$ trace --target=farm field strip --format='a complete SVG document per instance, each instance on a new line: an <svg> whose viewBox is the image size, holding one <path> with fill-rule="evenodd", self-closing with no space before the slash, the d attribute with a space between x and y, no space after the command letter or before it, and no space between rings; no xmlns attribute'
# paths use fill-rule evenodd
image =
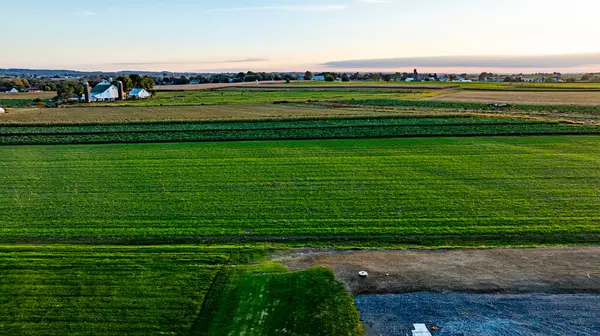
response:
<svg viewBox="0 0 600 336"><path fill-rule="evenodd" d="M600 105L600 92L519 92L497 91L460 91L450 94L446 94L430 98L431 100L440 101L463 102L474 102L487 103L491 102L498 103L521 104L548 105Z"/></svg>
<svg viewBox="0 0 600 336"><path fill-rule="evenodd" d="M459 88L463 90L477 90L512 91L600 91L600 83L508 83L473 82L471 83L449 82L421 82L409 83L405 82L361 81L355 81L343 83L336 82L334 85L326 82L307 82L299 81L284 85L293 87L297 86L301 87L306 86L327 87L332 85L337 86L346 86L350 87L367 85L368 86L396 87L408 89L412 88L429 89L454 89Z"/></svg>
<svg viewBox="0 0 600 336"><path fill-rule="evenodd" d="M33 92L29 93L29 92L25 93L21 92L17 93L0 93L0 100L11 100L15 99L20 100L26 100L39 98L40 99L49 99L54 98L58 93L54 91L49 91L47 92Z"/></svg>
<svg viewBox="0 0 600 336"><path fill-rule="evenodd" d="M472 124L408 125L366 125L328 126L240 129L155 130L140 130L125 132L103 132L48 134L14 134L0 135L0 145L36 145L77 144L128 143L176 142L243 141L296 140L329 139L342 139L410 137L434 137L449 136L462 137L511 135L516 136L531 135L535 136L544 135L581 135L600 134L600 128L595 126L581 126L568 124L530 123L523 123Z"/></svg>
<svg viewBox="0 0 600 336"><path fill-rule="evenodd" d="M363 118L296 120L283 121L271 120L248 122L221 122L185 123L181 122L167 123L147 123L112 125L65 125L61 126L45 125L32 125L24 126L10 125L0 126L0 135L23 134L57 134L121 132L152 131L178 131L213 130L260 129L312 128L320 127L363 126L409 125L413 126L456 125L521 124L544 123L538 120L511 118L499 118L466 116L461 118L456 116L420 118L399 116L395 117Z"/></svg>
<svg viewBox="0 0 600 336"><path fill-rule="evenodd" d="M4 126L13 125L44 125L111 124L127 124L131 123L168 122L230 121L281 120L314 118L342 118L356 116L395 116L398 112L388 111L374 111L370 109L351 108L347 109L338 108L334 109L305 104L276 105L272 104L254 105L237 104L224 106L220 105L190 106L168 107L169 106L139 107L75 107L41 110L32 108L17 109L4 114L0 114L0 125Z"/></svg>
<svg viewBox="0 0 600 336"><path fill-rule="evenodd" d="M225 249L205 249L190 247L141 247L37 246L11 246L0 246L0 289L0 333L8 335L64 335L67 329L74 334L101 335L116 335L182 334L188 331L199 313L206 294L221 265L228 262L230 252Z"/></svg>
<svg viewBox="0 0 600 336"><path fill-rule="evenodd" d="M424 100L407 100L385 99L369 99L365 100L348 100L338 101L339 104L350 106L365 106L388 107L406 107L429 108L459 109L468 110L477 110L500 111L506 112L509 111L532 112L547 111L557 111L566 113L570 112L587 113L595 116L600 115L600 105L551 105L521 104L513 105L503 108L491 106L485 103L475 102L460 102L446 101Z"/></svg>
<svg viewBox="0 0 600 336"><path fill-rule="evenodd" d="M600 185L600 138L592 136L523 138L463 138L362 140L214 143L33 147L1 147L0 180L0 241L42 240L123 240L150 237L157 240L178 239L196 241L206 237L231 237L243 241L284 237L293 241L294 237L313 236L324 242L340 236L375 241L380 237L419 242L423 235L459 237L464 243L477 236L487 242L501 242L508 237L515 243L535 244L531 237L574 243L598 239L600 218L597 213Z"/></svg>
<svg viewBox="0 0 600 336"><path fill-rule="evenodd" d="M276 333L277 329L285 328L295 334L312 334L325 329L334 334L362 335L359 317L351 296L335 278L331 270L316 268L292 273L278 263L258 262L263 259L266 251L258 247L252 249L230 246L200 246L183 245L139 246L40 245L0 245L0 289L0 334L15 335L63 335L67 332L76 335L223 335L224 330L229 334L263 335Z"/></svg>

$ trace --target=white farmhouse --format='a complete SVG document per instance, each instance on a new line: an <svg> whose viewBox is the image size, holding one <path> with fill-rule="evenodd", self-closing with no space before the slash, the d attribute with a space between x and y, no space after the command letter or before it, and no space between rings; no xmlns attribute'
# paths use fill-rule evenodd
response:
<svg viewBox="0 0 600 336"><path fill-rule="evenodd" d="M90 95L90 101L105 101L118 100L119 96L118 88L114 85L107 81L103 81L97 85L91 90Z"/></svg>
<svg viewBox="0 0 600 336"><path fill-rule="evenodd" d="M13 90L6 91L6 93L18 93L19 91L15 88L11 89Z"/></svg>
<svg viewBox="0 0 600 336"><path fill-rule="evenodd" d="M151 96L151 94L147 91L145 89L139 88L134 88L129 94L130 98L137 99L145 99Z"/></svg>

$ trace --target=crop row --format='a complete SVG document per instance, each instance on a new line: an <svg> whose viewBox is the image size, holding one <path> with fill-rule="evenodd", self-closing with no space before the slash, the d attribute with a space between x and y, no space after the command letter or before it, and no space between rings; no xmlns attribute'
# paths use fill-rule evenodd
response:
<svg viewBox="0 0 600 336"><path fill-rule="evenodd" d="M220 122L152 123L136 123L116 125L72 125L54 126L46 125L26 126L10 125L0 126L0 135L23 134L70 134L93 133L112 133L180 131L215 130L278 129L340 127L410 125L414 126L455 125L516 124L539 124L544 122L534 120L511 118L467 117L449 117L404 117L324 119L289 121L272 121Z"/></svg>

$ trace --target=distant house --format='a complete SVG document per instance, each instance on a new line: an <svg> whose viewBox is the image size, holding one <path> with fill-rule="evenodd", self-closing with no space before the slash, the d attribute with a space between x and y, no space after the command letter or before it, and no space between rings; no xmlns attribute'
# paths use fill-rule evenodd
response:
<svg viewBox="0 0 600 336"><path fill-rule="evenodd" d="M19 91L15 88L11 89L13 90L6 91L6 93L18 93Z"/></svg>
<svg viewBox="0 0 600 336"><path fill-rule="evenodd" d="M405 82L413 82L416 80L414 78L408 77L410 78L406 78Z"/></svg>
<svg viewBox="0 0 600 336"><path fill-rule="evenodd" d="M135 99L145 99L151 96L151 94L147 91L145 89L135 88L129 93L129 97Z"/></svg>
<svg viewBox="0 0 600 336"><path fill-rule="evenodd" d="M118 88L114 85L107 81L103 81L97 85L91 90L90 95L90 101L106 101L117 100L119 97Z"/></svg>
<svg viewBox="0 0 600 336"><path fill-rule="evenodd" d="M319 76L314 76L312 77L312 81L325 81L325 76L323 75L317 75Z"/></svg>
<svg viewBox="0 0 600 336"><path fill-rule="evenodd" d="M41 92L43 91L39 88L35 87L31 87L24 89L23 93L24 92L26 92L33 93Z"/></svg>

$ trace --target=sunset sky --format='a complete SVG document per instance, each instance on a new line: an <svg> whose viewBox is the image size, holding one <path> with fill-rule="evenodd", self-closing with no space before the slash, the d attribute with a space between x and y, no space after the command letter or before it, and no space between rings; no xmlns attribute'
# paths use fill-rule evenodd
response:
<svg viewBox="0 0 600 336"><path fill-rule="evenodd" d="M168 1L144 0L86 2L70 0L55 1L37 0L20 1L0 0L4 28L0 33L0 68L41 68L87 70L136 70L208 72L233 71L302 71L307 70L410 71L417 66L421 71L452 72L475 72L484 71L507 72L557 71L567 72L600 71L600 28L597 22L600 0L421 0L228 0L212 1L172 0Z"/></svg>

